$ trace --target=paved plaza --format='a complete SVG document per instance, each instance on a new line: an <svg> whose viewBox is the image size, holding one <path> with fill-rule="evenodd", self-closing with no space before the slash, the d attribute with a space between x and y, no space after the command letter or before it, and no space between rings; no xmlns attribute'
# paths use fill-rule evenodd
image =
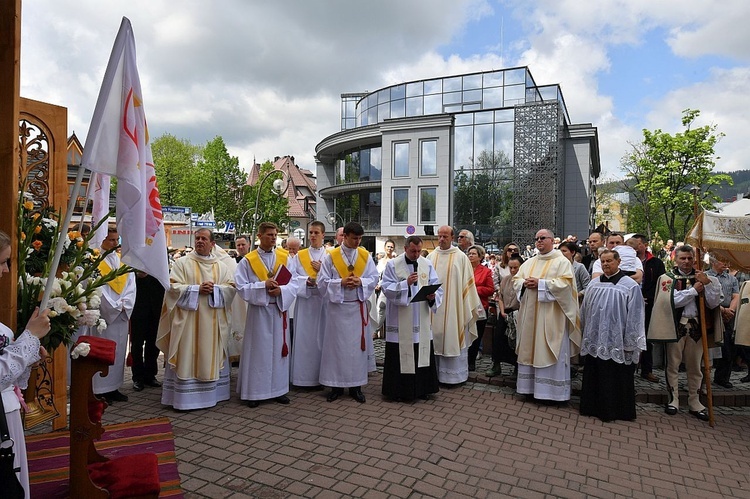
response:
<svg viewBox="0 0 750 499"><path fill-rule="evenodd" d="M167 416L173 424L180 476L186 497L331 498L506 497L750 497L750 408L717 406L715 429L685 413L667 417L659 404L639 402L637 421L608 423L579 415L577 397L566 407L543 406L522 400L510 387L485 383L486 379L442 390L431 401L393 404L380 396L382 373L374 373L364 391L368 403L360 404L346 396L331 404L325 400L327 392L292 390L290 406L267 401L254 410L241 403L234 392L232 399L209 410L175 411L160 404L161 389L148 388L135 393L128 378L123 392L130 396L130 402L113 404L104 414L104 424ZM479 363L480 370L489 365L486 358ZM232 369L233 389L238 368Z"/></svg>

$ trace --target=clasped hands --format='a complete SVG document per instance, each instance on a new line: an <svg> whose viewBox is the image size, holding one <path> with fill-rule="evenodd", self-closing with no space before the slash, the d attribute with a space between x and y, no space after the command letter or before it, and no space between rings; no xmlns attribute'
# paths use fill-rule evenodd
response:
<svg viewBox="0 0 750 499"><path fill-rule="evenodd" d="M341 282L343 287L351 289L358 287L361 285L361 279L355 275L351 274L351 275L345 278L343 278Z"/></svg>
<svg viewBox="0 0 750 499"><path fill-rule="evenodd" d="M214 283L211 281L208 281L201 283L199 289L199 294L208 295L213 293Z"/></svg>
<svg viewBox="0 0 750 499"><path fill-rule="evenodd" d="M537 289L538 287L539 279L535 277L528 277L524 279L523 287L530 289Z"/></svg>

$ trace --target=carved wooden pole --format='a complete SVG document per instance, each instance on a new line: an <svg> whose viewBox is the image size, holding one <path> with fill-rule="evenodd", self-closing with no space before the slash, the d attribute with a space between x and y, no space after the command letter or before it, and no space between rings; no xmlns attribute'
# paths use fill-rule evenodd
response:
<svg viewBox="0 0 750 499"><path fill-rule="evenodd" d="M17 223L16 218L19 172L19 118L20 96L20 56L21 34L21 0L0 0L0 201L0 228L11 237L11 249L10 276L17 276L17 262L13 256L17 254L17 243L16 239ZM7 277L0 280L0 321L15 331L17 300L17 280Z"/></svg>

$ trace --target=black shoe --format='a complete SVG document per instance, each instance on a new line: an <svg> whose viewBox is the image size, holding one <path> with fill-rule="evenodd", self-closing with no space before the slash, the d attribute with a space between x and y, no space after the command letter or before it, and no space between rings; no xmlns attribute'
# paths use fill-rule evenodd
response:
<svg viewBox="0 0 750 499"><path fill-rule="evenodd" d="M469 363L468 368L469 371L472 372L476 370L476 366L475 363Z"/></svg>
<svg viewBox="0 0 750 499"><path fill-rule="evenodd" d="M260 404L261 403L257 400L249 400L247 403L248 407L253 408L257 408Z"/></svg>
<svg viewBox="0 0 750 499"><path fill-rule="evenodd" d="M425 395L421 395L419 398L425 401L429 401L431 399L431 395L429 394L423 394Z"/></svg>
<svg viewBox="0 0 750 499"><path fill-rule="evenodd" d="M360 387L356 387L358 388L350 388L349 393L351 397L355 400L360 403L365 403L366 401L364 394L362 392Z"/></svg>
<svg viewBox="0 0 750 499"><path fill-rule="evenodd" d="M714 380L714 384L716 385L727 389L731 389L733 386L731 382L727 381L722 381Z"/></svg>
<svg viewBox="0 0 750 499"><path fill-rule="evenodd" d="M140 381L133 381L133 390L137 392L139 392L143 390L144 388L144 383Z"/></svg>
<svg viewBox="0 0 750 499"><path fill-rule="evenodd" d="M290 399L285 395L281 395L283 396L276 397L275 400L278 403L286 405L290 403Z"/></svg>
<svg viewBox="0 0 750 499"><path fill-rule="evenodd" d="M748 375L740 379L741 384L742 383L746 383L750 382L750 374L748 374Z"/></svg>
<svg viewBox="0 0 750 499"><path fill-rule="evenodd" d="M118 402L126 402L129 400L127 395L122 394L119 390L115 390L106 394L107 400L110 400Z"/></svg>
<svg viewBox="0 0 750 499"><path fill-rule="evenodd" d="M157 380L156 378L151 378L153 379L148 380L143 383L146 386L157 388L162 387L162 383Z"/></svg>
<svg viewBox="0 0 750 499"><path fill-rule="evenodd" d="M702 421L709 421L709 416L706 408L701 411L689 411L689 413L697 418Z"/></svg>
<svg viewBox="0 0 750 499"><path fill-rule="evenodd" d="M333 388L330 394L328 395L327 400L328 402L332 402L338 399L341 394L343 394L343 388Z"/></svg>
<svg viewBox="0 0 750 499"><path fill-rule="evenodd" d="M665 413L668 415L675 415L678 413L678 409L675 407L670 405L666 405L665 408Z"/></svg>

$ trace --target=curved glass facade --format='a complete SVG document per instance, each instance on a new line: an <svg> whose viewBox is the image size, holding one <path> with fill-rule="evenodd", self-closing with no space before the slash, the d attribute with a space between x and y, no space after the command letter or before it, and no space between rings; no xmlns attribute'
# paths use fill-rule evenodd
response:
<svg viewBox="0 0 750 499"><path fill-rule="evenodd" d="M518 104L541 101L542 97L527 68L516 68L489 72L433 79L400 84L384 88L361 97L354 110L355 120L351 117L351 102L358 94L348 94L346 115L342 114L342 129L346 129L378 123L386 119L422 116L445 113L454 113L511 107Z"/></svg>
<svg viewBox="0 0 750 499"><path fill-rule="evenodd" d="M346 220L358 220L370 230L384 229L383 236L400 234L409 225L423 226L448 222L458 229L465 228L473 231L478 242L503 244L519 234L520 225L557 227L562 221L564 196L559 195L541 203L528 203L529 193L569 190L578 175L590 175L591 169L571 170L571 177L563 182L566 169L562 143L564 132L570 121L559 85L537 86L527 67L520 67L401 83L366 93L341 94L341 132L330 138L330 145L318 150L320 165L327 173L318 181L327 209L334 210ZM543 171L544 186L529 190L529 172ZM521 222L518 217L526 211L541 213ZM332 186L340 186L328 197L324 192ZM580 189L583 196L588 197L588 190Z"/></svg>

